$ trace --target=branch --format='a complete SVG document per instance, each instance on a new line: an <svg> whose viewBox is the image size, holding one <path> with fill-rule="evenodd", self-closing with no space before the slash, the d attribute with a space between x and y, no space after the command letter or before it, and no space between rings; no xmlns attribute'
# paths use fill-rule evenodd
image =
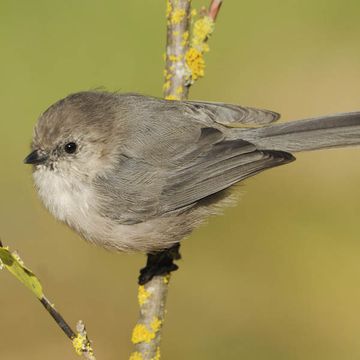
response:
<svg viewBox="0 0 360 360"><path fill-rule="evenodd" d="M79 355L83 355L86 360L96 360L92 349L90 340L88 339L85 327L82 321L79 321L77 325L77 333L75 333L61 315L44 295L41 283L32 271L26 267L16 252L10 252L8 248L3 246L0 240L0 270L4 267L31 291L37 298L52 317L60 328L72 342L76 352Z"/></svg>
<svg viewBox="0 0 360 360"><path fill-rule="evenodd" d="M187 98L190 86L199 78L204 76L205 62L203 56L209 49L207 42L214 29L214 24L223 0L212 0L208 11L204 13L193 24L192 36L190 38L190 27L193 19L196 15L196 11L191 11L191 0L167 0L167 40L164 76L164 98L170 100L183 100ZM135 346L135 351L130 355L130 360L160 360L160 349L161 331L164 321L170 273L165 276L156 276L144 285L140 285L138 291L138 300L140 308L140 315L132 335L132 341Z"/></svg>
<svg viewBox="0 0 360 360"><path fill-rule="evenodd" d="M189 71L186 62L186 55L189 45L191 13L190 15L191 4L191 0L167 0L167 8L166 12L167 20L167 37L166 56L164 92L164 98L171 100L179 100L187 98L189 85Z"/></svg>
<svg viewBox="0 0 360 360"><path fill-rule="evenodd" d="M164 320L170 274L166 276L156 276L145 285L140 285L138 289L138 301L140 309L140 315L132 334L132 341L135 346L135 351L130 355L130 360L160 360L160 351L161 331Z"/></svg>
<svg viewBox="0 0 360 360"><path fill-rule="evenodd" d="M213 0L210 5L209 10L208 16L214 21L215 21L219 12L223 1L221 0Z"/></svg>

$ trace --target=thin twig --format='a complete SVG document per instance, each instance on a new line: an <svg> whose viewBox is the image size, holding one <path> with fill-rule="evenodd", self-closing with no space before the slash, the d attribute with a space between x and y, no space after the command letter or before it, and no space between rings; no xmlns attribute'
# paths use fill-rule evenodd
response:
<svg viewBox="0 0 360 360"><path fill-rule="evenodd" d="M221 0L213 0L210 5L209 9L209 13L208 16L214 21L215 21L219 12L223 1Z"/></svg>
<svg viewBox="0 0 360 360"><path fill-rule="evenodd" d="M77 333L75 333L54 306L47 298L44 294L42 285L34 273L27 267L25 265L16 251L11 252L8 248L3 246L2 242L0 240L0 270L5 268L16 278L32 292L52 317L60 328L71 341L78 355L81 355L88 360L96 360L91 345L91 343L87 335L85 327L82 321L79 321L77 327Z"/></svg>
<svg viewBox="0 0 360 360"><path fill-rule="evenodd" d="M187 98L190 86L199 78L204 75L204 66L203 53L209 49L206 43L213 30L213 25L222 4L222 0L212 0L208 11L198 22L198 26L192 39L190 38L191 12L191 0L167 0L167 38L164 92L164 97L169 100L183 100ZM164 321L170 274L163 276L156 276L144 285L140 285L138 291L138 298L140 309L140 316L132 335L132 341L135 345L135 351L130 355L130 360L160 360L160 352L161 331Z"/></svg>
<svg viewBox="0 0 360 360"><path fill-rule="evenodd" d="M76 336L76 334L71 328L61 315L54 307L44 295L43 297L39 300L44 307L52 317L60 328L70 340L73 340Z"/></svg>
<svg viewBox="0 0 360 360"><path fill-rule="evenodd" d="M76 328L77 332L76 334L62 316L55 308L45 296L39 299L41 303L48 312L52 317L60 328L65 334L72 342L75 349L78 355L82 355L85 359L90 360L96 360L91 345L91 343L87 335L85 325L82 320L78 321Z"/></svg>

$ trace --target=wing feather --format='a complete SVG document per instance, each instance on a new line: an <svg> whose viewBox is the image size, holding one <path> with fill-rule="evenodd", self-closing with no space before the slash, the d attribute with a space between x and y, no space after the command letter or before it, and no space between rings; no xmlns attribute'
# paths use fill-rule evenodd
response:
<svg viewBox="0 0 360 360"><path fill-rule="evenodd" d="M103 214L117 220L123 224L131 224L140 222L175 211L190 208L201 200L219 192L263 170L284 164L294 160L291 154L279 151L258 150L255 145L243 140L227 140L222 132L218 129L205 127L199 129L199 135L195 143L189 143L187 147L181 146L181 152L168 159L165 153L161 164L157 161L152 163L146 157L141 159L127 156L123 154L120 156L116 171L112 171L97 178L95 184L102 200L101 210Z"/></svg>
<svg viewBox="0 0 360 360"><path fill-rule="evenodd" d="M232 128L237 127L248 127L252 126L266 125L276 121L280 118L280 114L269 110L259 109L251 107L229 104L213 102L197 101L185 101L184 103L196 118L211 118L214 122L224 126Z"/></svg>

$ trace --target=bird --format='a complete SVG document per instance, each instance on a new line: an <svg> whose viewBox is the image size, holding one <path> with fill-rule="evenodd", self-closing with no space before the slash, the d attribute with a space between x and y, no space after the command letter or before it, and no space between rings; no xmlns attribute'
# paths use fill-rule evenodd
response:
<svg viewBox="0 0 360 360"><path fill-rule="evenodd" d="M168 100L132 93L117 93L102 91L84 91L69 95L53 104L40 116L34 129L31 152L23 162L32 165L35 187L42 202L55 218L64 222L89 242L110 250L129 252L141 252L149 254L147 267L143 271L140 283L144 283L154 276L178 268L172 261L179 258L179 243L210 216L216 214L232 202L231 187L265 170L294 162L294 153L329 148L354 146L360 144L360 112L350 112L282 123L277 123L281 115L273 111L217 102Z"/></svg>

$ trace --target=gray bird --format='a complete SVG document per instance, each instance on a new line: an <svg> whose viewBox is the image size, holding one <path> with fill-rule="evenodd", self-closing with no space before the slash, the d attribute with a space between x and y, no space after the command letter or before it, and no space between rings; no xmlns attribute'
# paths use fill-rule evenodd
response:
<svg viewBox="0 0 360 360"><path fill-rule="evenodd" d="M360 112L346 113L279 124L272 124L280 117L276 112L220 103L188 101L171 101L135 94L123 94L91 91L73 94L55 103L41 115L35 128L31 154L25 159L25 163L33 164L33 175L36 188L43 203L56 218L66 223L90 242L111 250L132 251L155 253L171 248L187 235L208 216L218 212L231 198L228 189L233 185L264 170L291 162L295 160L291 152L360 145Z"/></svg>

